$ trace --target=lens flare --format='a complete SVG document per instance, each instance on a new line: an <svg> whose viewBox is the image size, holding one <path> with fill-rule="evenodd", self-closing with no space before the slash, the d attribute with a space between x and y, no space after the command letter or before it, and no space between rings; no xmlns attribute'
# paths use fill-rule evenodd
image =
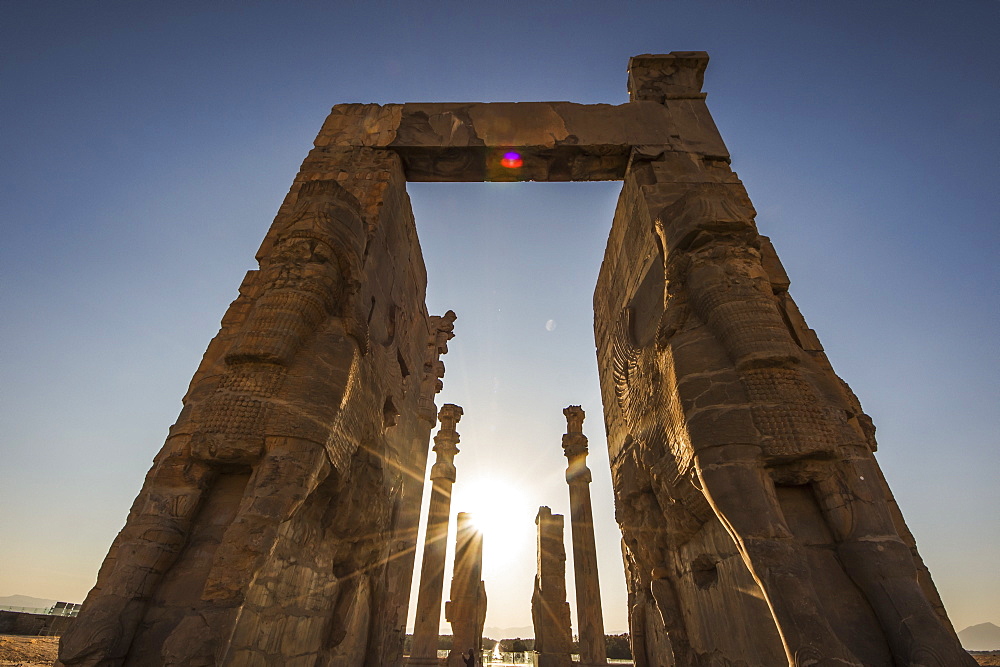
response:
<svg viewBox="0 0 1000 667"><path fill-rule="evenodd" d="M502 578L510 564L523 556L529 558L534 535L533 524L534 508L525 501L526 492L508 479L486 475L463 479L463 483L455 486L451 509L456 512L460 511L469 513L475 526L484 534L484 576L487 572Z"/></svg>
<svg viewBox="0 0 1000 667"><path fill-rule="evenodd" d="M504 167L510 169L520 168L523 164L523 160L520 154L514 151L505 153L501 159L500 164Z"/></svg>

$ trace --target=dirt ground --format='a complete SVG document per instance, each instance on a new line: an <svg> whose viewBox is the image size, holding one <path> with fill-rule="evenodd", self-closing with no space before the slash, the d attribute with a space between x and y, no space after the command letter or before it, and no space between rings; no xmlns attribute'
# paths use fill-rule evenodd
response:
<svg viewBox="0 0 1000 667"><path fill-rule="evenodd" d="M57 654L59 637L51 637L22 636L12 635L0 635L0 666L21 667L49 667L55 661Z"/></svg>
<svg viewBox="0 0 1000 667"><path fill-rule="evenodd" d="M57 657L59 637L41 637L6 635L0 635L0 667L50 667ZM982 653L973 655L981 666L1000 667L1000 653Z"/></svg>

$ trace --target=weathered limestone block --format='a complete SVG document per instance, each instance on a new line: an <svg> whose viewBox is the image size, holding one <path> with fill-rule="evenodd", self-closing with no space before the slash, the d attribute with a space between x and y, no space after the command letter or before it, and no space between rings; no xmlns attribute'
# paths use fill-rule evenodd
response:
<svg viewBox="0 0 1000 667"><path fill-rule="evenodd" d="M537 572L531 604L538 667L570 667L571 630L569 605L566 599L565 566L566 557L563 539L564 524L562 515L552 514L549 507L541 506L536 516L537 536Z"/></svg>
<svg viewBox="0 0 1000 667"><path fill-rule="evenodd" d="M586 463L588 452L588 440L581 430L586 415L581 406L569 406L562 411L567 420L567 433L563 435L562 446L568 461L566 476L570 494L571 524L581 666L600 665L608 664L597 564L597 559L590 491L591 472Z"/></svg>
<svg viewBox="0 0 1000 667"><path fill-rule="evenodd" d="M456 426L463 414L462 408L452 404L444 404L438 416L442 426L434 439L437 458L431 471L432 489L428 512L411 654L406 665L438 667L437 648L438 642L450 515L451 493L456 477L454 458L459 451L457 444L461 441Z"/></svg>
<svg viewBox="0 0 1000 667"><path fill-rule="evenodd" d="M192 381L181 412L99 574L98 581L73 627L62 638L60 660L63 665L396 664L401 656L410 572L398 571L391 554L413 551L417 513L398 510L421 492L411 484L404 499L402 470L423 472L431 424L417 416L423 378L415 371L438 360L427 355L431 327L424 304L425 275L398 157L387 151L343 151L306 161L259 252L260 270L249 272Z"/></svg>
<svg viewBox="0 0 1000 667"><path fill-rule="evenodd" d="M635 152L626 176L595 295L595 330L618 520L621 526L629 592L631 634L637 667L714 664L769 665L973 665L960 645L873 456L874 429L852 392L834 373L814 332L809 329L788 293L789 280L771 246L755 229L753 209L741 184L725 163L704 155L667 153L653 157ZM660 56L640 56L631 61L630 88L633 99L669 101L700 83L698 68Z"/></svg>
<svg viewBox="0 0 1000 667"><path fill-rule="evenodd" d="M482 635L486 617L487 603L485 584L482 580L483 534L476 527L470 514L457 513L456 546L450 599L446 604L445 616L452 627L453 647L447 659L448 667L466 667L462 654L480 655L482 648Z"/></svg>

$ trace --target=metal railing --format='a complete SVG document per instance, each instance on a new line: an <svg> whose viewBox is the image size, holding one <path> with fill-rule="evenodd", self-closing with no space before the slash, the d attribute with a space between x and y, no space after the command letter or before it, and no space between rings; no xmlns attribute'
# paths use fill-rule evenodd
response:
<svg viewBox="0 0 1000 667"><path fill-rule="evenodd" d="M49 607L32 607L6 606L0 605L0 611L9 611L23 613L44 615L74 617L78 615L80 610L81 604L57 602L56 604Z"/></svg>

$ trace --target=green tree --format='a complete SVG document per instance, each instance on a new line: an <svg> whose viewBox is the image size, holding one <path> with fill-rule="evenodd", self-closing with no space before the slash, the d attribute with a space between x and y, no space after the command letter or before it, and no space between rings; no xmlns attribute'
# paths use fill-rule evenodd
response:
<svg viewBox="0 0 1000 667"><path fill-rule="evenodd" d="M629 635L626 633L617 635L606 635L607 658L631 659L632 655L630 646Z"/></svg>

